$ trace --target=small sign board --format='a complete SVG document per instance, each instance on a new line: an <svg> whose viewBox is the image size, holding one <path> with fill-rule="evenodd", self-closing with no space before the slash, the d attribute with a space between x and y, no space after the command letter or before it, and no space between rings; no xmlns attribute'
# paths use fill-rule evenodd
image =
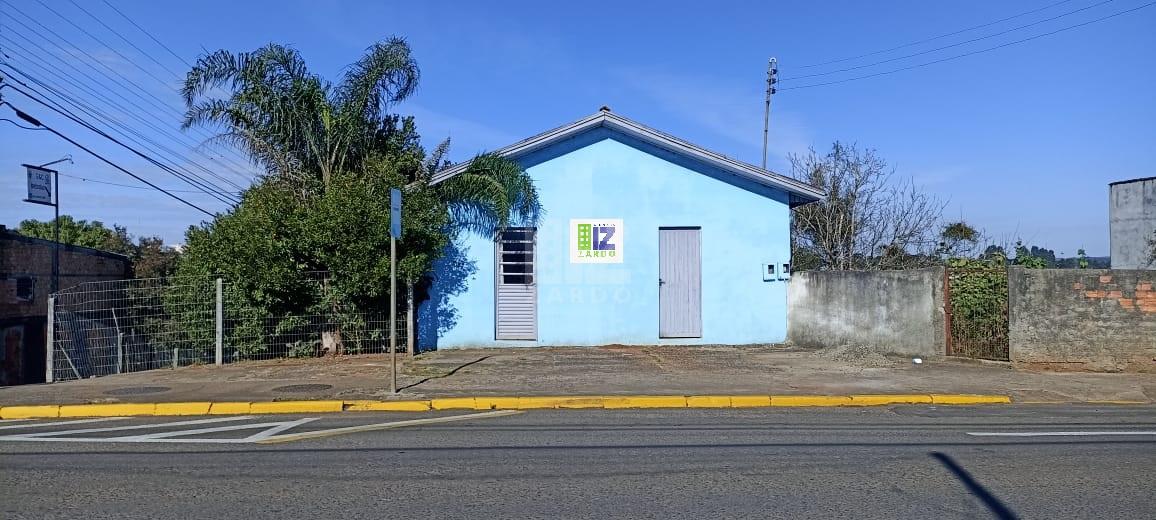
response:
<svg viewBox="0 0 1156 520"><path fill-rule="evenodd" d="M390 192L390 211L391 236L395 238L401 238L402 230L402 218L401 214L402 194L399 189L393 188Z"/></svg>
<svg viewBox="0 0 1156 520"><path fill-rule="evenodd" d="M53 177L56 171L31 165L23 164L27 171L27 181L28 193L26 202L48 205L54 205L53 198Z"/></svg>
<svg viewBox="0 0 1156 520"><path fill-rule="evenodd" d="M622 263L624 256L624 228L622 219L598 218L588 219L570 219L570 263Z"/></svg>

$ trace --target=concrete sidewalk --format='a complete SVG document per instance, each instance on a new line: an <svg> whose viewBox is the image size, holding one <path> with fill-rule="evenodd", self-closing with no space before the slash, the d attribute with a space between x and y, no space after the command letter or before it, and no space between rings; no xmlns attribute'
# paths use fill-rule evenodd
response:
<svg viewBox="0 0 1156 520"><path fill-rule="evenodd" d="M1156 374L1132 373L1108 374L1042 372L1014 370L1006 365L937 358L916 366L908 359L886 357L853 349L817 351L780 347L610 347L453 350L424 354L413 360L404 360L399 372L400 400L461 396L620 395L806 394L815 395L938 393L1010 395L1015 402L1156 401ZM245 401L390 399L388 356L375 355L312 359L291 359L159 370L62 383L0 388L0 405L206 401Z"/></svg>

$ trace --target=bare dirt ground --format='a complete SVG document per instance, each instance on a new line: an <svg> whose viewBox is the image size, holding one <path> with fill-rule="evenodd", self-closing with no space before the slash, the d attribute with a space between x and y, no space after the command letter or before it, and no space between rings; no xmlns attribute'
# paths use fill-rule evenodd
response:
<svg viewBox="0 0 1156 520"><path fill-rule="evenodd" d="M190 366L53 384L0 388L1 405L52 403L329 399L411 399L457 395L794 394L907 393L972 393L1009 395L1018 402L1131 401L1156 402L1156 374L1131 373L1105 374L1016 370L1005 364L942 358L925 360L922 365L914 365L910 358L891 357L855 348L809 350L779 346L713 347L665 346L608 346L596 347L448 350L423 354L412 360L399 355L399 396L389 394L390 358L380 355L258 361L216 366Z"/></svg>

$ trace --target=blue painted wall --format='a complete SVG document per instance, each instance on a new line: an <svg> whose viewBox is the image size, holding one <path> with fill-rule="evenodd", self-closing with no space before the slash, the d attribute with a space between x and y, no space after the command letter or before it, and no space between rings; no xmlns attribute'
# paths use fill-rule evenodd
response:
<svg viewBox="0 0 1156 520"><path fill-rule="evenodd" d="M538 341L496 341L494 333L494 243L487 237L461 236L437 267L430 298L419 310L419 343L423 349L498 346L641 344L745 344L782 342L786 336L786 281L762 281L763 262L789 263L789 210L787 193L753 183L601 127L518 159L534 179L546 212L538 228ZM659 339L658 248L659 227L701 226L703 337L688 339ZM573 218L623 218L623 264L574 264L569 262L569 220Z"/></svg>

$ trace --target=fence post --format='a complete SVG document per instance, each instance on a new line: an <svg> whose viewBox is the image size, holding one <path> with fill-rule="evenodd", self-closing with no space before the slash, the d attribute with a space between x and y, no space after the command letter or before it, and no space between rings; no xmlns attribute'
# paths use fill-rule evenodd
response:
<svg viewBox="0 0 1156 520"><path fill-rule="evenodd" d="M223 364L223 282L221 278L215 280L216 303L215 312L215 364L219 366Z"/></svg>
<svg viewBox="0 0 1156 520"><path fill-rule="evenodd" d="M178 347L174 347L172 353L172 368L175 369L179 367L179 352Z"/></svg>
<svg viewBox="0 0 1156 520"><path fill-rule="evenodd" d="M55 296L49 296L47 303L46 343L46 382L50 383L54 381L54 341L55 323L54 319L55 311Z"/></svg>
<svg viewBox="0 0 1156 520"><path fill-rule="evenodd" d="M407 286L407 301L406 332L407 354L412 359L416 354L415 346L414 315L414 285L410 282Z"/></svg>
<svg viewBox="0 0 1156 520"><path fill-rule="evenodd" d="M118 331L117 336L117 350L116 373L118 374L122 373L123 365L123 343L124 333Z"/></svg>

